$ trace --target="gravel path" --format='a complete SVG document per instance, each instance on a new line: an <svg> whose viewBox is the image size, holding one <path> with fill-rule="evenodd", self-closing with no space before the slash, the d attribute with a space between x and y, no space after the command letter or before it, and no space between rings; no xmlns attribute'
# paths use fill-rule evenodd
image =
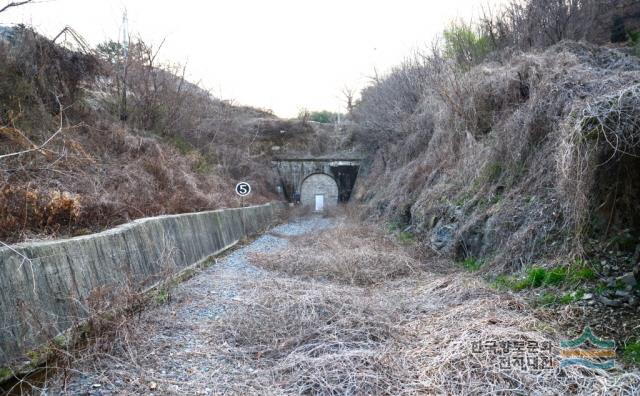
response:
<svg viewBox="0 0 640 396"><path fill-rule="evenodd" d="M215 353L215 348L206 348L212 337L208 333L209 322L215 320L228 308L228 303L237 297L244 282L237 282L244 277L260 278L266 272L250 264L247 258L248 253L274 250L286 246L290 237L318 231L331 225L331 220L317 217L298 220L276 227L249 244L234 251L172 290L170 303L158 306L144 312L133 335L129 347L95 361L85 361L76 369L83 372L73 376L65 387L60 384L61 379L57 378L44 390L43 394L83 394L87 395L156 394L218 394L222 391L215 386L215 375L217 371L232 369L224 359Z"/></svg>

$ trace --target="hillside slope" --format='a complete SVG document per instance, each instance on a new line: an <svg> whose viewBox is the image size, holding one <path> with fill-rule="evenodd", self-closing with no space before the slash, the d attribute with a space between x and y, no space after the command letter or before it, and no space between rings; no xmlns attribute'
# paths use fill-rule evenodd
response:
<svg viewBox="0 0 640 396"><path fill-rule="evenodd" d="M154 63L154 49L141 41L132 42L126 60L118 43L109 42L95 50L72 50L54 43L29 28L19 26L0 30L0 240L6 243L35 238L85 234L137 218L161 214L189 212L240 205L240 201L232 191L236 181L247 180L253 184L253 194L245 203L260 203L277 198L271 184L274 176L268 164L273 146L306 146L315 134L313 127L295 120L281 120L268 111L237 105L214 98L206 91L184 80L182 68Z"/></svg>
<svg viewBox="0 0 640 396"><path fill-rule="evenodd" d="M370 215L381 216L420 237L430 249L440 254L449 254L460 260L472 258L512 272L538 262L556 262L588 250L592 240L603 243L607 250L630 251L626 265L636 264L633 254L640 236L640 129L640 60L621 50L564 41L548 49L510 55L499 61L483 63L466 72L430 61L405 65L364 92L356 114L360 124L359 139L373 139L378 144L365 180L360 181L356 198L366 204ZM400 110L385 113L385 108Z"/></svg>

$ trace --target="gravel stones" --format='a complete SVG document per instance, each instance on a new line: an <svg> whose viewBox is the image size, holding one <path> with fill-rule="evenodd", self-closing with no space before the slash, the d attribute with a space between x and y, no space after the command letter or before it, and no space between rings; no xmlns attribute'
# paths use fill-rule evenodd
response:
<svg viewBox="0 0 640 396"><path fill-rule="evenodd" d="M238 282L242 277L259 278L264 275L264 270L254 266L247 260L250 253L276 250L289 244L288 237L302 235L329 227L333 221L327 218L311 217L293 221L276 227L245 246L236 249L220 259L213 265L172 289L172 303L152 307L144 312L137 327L143 335L136 349L138 355L134 365L126 362L130 356L88 362L86 366L79 362L79 370L62 386L63 378L58 378L45 386L44 394L70 394L101 395L138 393L179 394L186 382L199 382L200 393L205 388L204 394L217 394L216 390L206 387L217 370L234 370L224 358L218 355L207 345L210 341L209 324L218 319L234 299L240 298L243 282ZM132 372L132 367L137 367L138 372Z"/></svg>

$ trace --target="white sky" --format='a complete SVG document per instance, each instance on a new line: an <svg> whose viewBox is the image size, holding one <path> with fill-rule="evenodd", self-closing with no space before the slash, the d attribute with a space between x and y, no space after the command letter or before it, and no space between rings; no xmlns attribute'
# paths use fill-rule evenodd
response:
<svg viewBox="0 0 640 396"><path fill-rule="evenodd" d="M224 99L233 99L242 104L271 109L279 116L288 117L297 115L299 109L344 111L343 86L359 89L366 85L375 68L380 74L399 63L415 49L426 46L452 19L477 17L482 5L498 3L502 0L399 0L389 1L367 0L198 0L165 1L161 0L40 0L39 3L15 8L0 14L0 24L24 23L31 24L43 34L52 37L68 24L93 45L109 39L117 40L122 24L123 9L127 9L130 35L138 34L146 41L157 45L166 37L165 43L159 56L164 61L187 63L188 78ZM0 7L8 1L0 0Z"/></svg>

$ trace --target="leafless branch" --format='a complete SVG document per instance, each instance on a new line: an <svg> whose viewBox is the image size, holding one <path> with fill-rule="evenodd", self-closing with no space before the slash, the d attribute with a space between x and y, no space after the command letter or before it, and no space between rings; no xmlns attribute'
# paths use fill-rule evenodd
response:
<svg viewBox="0 0 640 396"><path fill-rule="evenodd" d="M1 8L0 9L0 13L1 13L13 7L16 7L24 5L32 2L34 0L26 0L22 1L15 1L8 4Z"/></svg>
<svg viewBox="0 0 640 396"><path fill-rule="evenodd" d="M36 151L40 151L44 149L55 137L63 131L63 118L64 120L63 111L63 107L60 101L58 96L55 97L58 102L60 110L60 118L59 127L45 142L38 146L29 149L7 154L0 155L0 160L7 158L21 155Z"/></svg>

